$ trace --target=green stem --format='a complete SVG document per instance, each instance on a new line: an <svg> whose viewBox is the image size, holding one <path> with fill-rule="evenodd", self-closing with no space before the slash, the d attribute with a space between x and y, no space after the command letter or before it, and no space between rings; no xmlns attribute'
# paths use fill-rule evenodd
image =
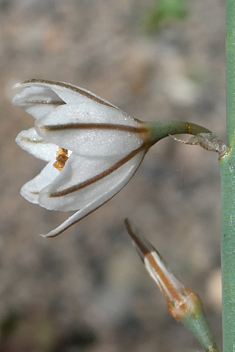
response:
<svg viewBox="0 0 235 352"><path fill-rule="evenodd" d="M221 245L222 288L223 300L222 306L223 326L223 351L228 352L235 351L235 232L234 234L235 226L235 155L234 144L235 140L234 136L235 126L235 43L235 0L226 0L226 71L227 93L227 138L228 144L231 148L229 153L220 159L220 166L222 189L222 210Z"/></svg>
<svg viewBox="0 0 235 352"><path fill-rule="evenodd" d="M224 156L220 161L220 165L222 189L222 217L221 240L221 256L222 278L222 286L223 302L222 306L223 326L223 343L224 347L222 351L227 352L235 351L235 237L234 233L235 223L235 162L234 149L231 149L229 154Z"/></svg>
<svg viewBox="0 0 235 352"><path fill-rule="evenodd" d="M234 0L227 0L226 3L226 73L227 95L227 131L228 145L231 146L234 144L235 118L235 4Z"/></svg>
<svg viewBox="0 0 235 352"><path fill-rule="evenodd" d="M151 135L150 138L150 144L152 145L154 144L163 138L164 138L170 135L181 134L189 134L196 135L200 133L212 133L209 130L199 125L192 123L188 122L176 121L155 121L157 122L152 122L146 123L146 125L149 129Z"/></svg>
<svg viewBox="0 0 235 352"><path fill-rule="evenodd" d="M235 113L235 26L235 0L226 0L226 72L227 94L227 138L229 147L231 147L230 152L225 155L220 161L220 166L222 190L222 213L221 236L221 257L222 279L222 284L223 302L222 306L223 326L223 351L228 352L235 351L235 235L234 231L235 227L235 153L234 149Z"/></svg>

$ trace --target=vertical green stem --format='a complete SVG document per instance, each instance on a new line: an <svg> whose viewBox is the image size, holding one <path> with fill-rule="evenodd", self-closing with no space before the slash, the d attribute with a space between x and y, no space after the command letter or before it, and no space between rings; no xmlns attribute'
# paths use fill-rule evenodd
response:
<svg viewBox="0 0 235 352"><path fill-rule="evenodd" d="M228 145L234 144L235 120L235 0L227 0L226 3L226 72L227 94L227 129Z"/></svg>
<svg viewBox="0 0 235 352"><path fill-rule="evenodd" d="M235 152L234 148L235 114L235 0L226 0L226 70L227 92L227 140L228 144L231 148L230 152L220 160L220 165L222 188L222 221L221 244L222 276L223 306L223 352L235 352Z"/></svg>
<svg viewBox="0 0 235 352"><path fill-rule="evenodd" d="M234 231L235 227L235 166L234 149L220 161L220 166L222 186L222 220L221 243L222 279L223 307L223 338L224 352L235 352L235 235Z"/></svg>

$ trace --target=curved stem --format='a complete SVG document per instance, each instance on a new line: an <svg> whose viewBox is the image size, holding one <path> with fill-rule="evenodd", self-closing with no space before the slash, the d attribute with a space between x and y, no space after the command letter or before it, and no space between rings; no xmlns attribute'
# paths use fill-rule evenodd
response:
<svg viewBox="0 0 235 352"><path fill-rule="evenodd" d="M200 133L212 133L209 130L199 125L192 123L188 122L176 121L155 121L157 122L152 122L146 123L146 125L150 132L150 145L154 144L163 138L164 138L170 135L181 134L189 134L196 135Z"/></svg>

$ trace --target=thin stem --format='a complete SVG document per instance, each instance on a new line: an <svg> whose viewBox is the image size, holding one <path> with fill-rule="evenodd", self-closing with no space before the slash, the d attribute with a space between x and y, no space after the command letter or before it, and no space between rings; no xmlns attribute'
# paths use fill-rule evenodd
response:
<svg viewBox="0 0 235 352"><path fill-rule="evenodd" d="M230 151L220 159L220 165L222 189L222 214L221 237L221 249L222 283L223 303L222 307L223 323L223 352L230 352L235 351L235 230L235 153L234 149L235 113L235 30L235 0L226 0L226 71L227 93L227 138L229 147L231 147Z"/></svg>
<svg viewBox="0 0 235 352"><path fill-rule="evenodd" d="M235 120L235 73L234 75L235 69L235 4L234 0L227 0L226 3L226 74L227 96L227 131L228 145L231 146L234 144Z"/></svg>
<svg viewBox="0 0 235 352"><path fill-rule="evenodd" d="M222 214L221 237L221 256L222 278L222 290L223 302L222 306L223 326L223 352L231 352L235 351L235 237L234 233L235 223L235 186L234 149L232 149L229 154L224 157L220 160L220 165L222 189Z"/></svg>
<svg viewBox="0 0 235 352"><path fill-rule="evenodd" d="M196 135L202 133L212 133L209 130L199 125L190 122L174 121L158 121L154 122L150 122L145 125L149 128L151 136L150 137L150 144L152 145L154 144L163 138L164 138L170 135L183 134L189 134Z"/></svg>

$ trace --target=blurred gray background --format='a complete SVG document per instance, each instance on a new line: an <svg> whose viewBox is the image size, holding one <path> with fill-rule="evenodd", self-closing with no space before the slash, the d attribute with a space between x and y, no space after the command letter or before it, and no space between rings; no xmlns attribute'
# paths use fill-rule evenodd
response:
<svg viewBox="0 0 235 352"><path fill-rule="evenodd" d="M39 236L59 225L70 214L48 211L25 201L20 195L21 186L36 175L44 164L19 148L14 141L17 134L33 125L33 118L10 104L14 93L11 88L14 83L31 78L41 78L68 82L88 89L108 100L133 116L142 120L184 120L204 125L225 140L225 56L224 52L225 0L187 0L179 12L172 15L158 12L159 1L149 0L0 0L0 113L1 117L0 140L1 149L0 198L0 352L72 352L76 351L97 352L150 352L203 351L194 337L167 314L164 301L158 289L149 277L137 255L123 224L123 219L128 216L162 254L180 280L199 294L214 335L221 347L220 255L220 184L217 155L194 146L183 145L170 138L160 142L150 150L138 172L124 190L97 211L55 239L45 239Z"/></svg>

